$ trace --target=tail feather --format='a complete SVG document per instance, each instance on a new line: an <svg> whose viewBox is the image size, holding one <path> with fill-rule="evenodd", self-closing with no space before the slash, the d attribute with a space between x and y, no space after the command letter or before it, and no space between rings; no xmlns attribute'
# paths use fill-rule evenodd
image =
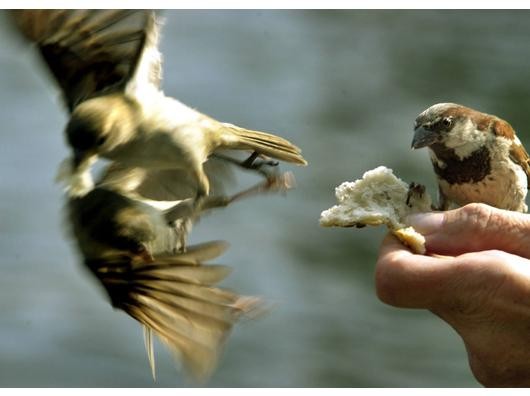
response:
<svg viewBox="0 0 530 396"><path fill-rule="evenodd" d="M246 297L213 286L228 274L228 268L220 265L203 264L204 258L211 259L219 255L225 245L217 241L189 248L186 253L163 257L151 263L132 263L130 258L121 256L114 259L91 260L86 263L105 288L114 306L123 310L143 325L145 345L150 368L155 379L155 360L152 334L156 335L182 364L185 370L195 379L204 381L213 371L217 362L225 340L234 324L243 316L261 306L259 299Z"/></svg>
<svg viewBox="0 0 530 396"><path fill-rule="evenodd" d="M219 357L219 348L212 348L192 341L182 336L176 334L172 329L168 321L164 318L160 319L152 316L150 312L138 311L135 318L153 330L153 331L175 356L176 361L182 361L186 370L187 370L198 380L203 380L209 377L214 370Z"/></svg>
<svg viewBox="0 0 530 396"><path fill-rule="evenodd" d="M214 328L226 330L224 327L233 323L236 318L232 309L220 304L215 304L173 294L161 292L150 289L145 290L140 289L135 295L135 302L149 309L155 310L165 315L174 317L174 321L176 325L182 325L181 332L190 331L190 337L197 337L202 338L202 334L195 334L193 331L197 329L206 329L208 334L205 334L205 338L213 334L210 330Z"/></svg>
<svg viewBox="0 0 530 396"><path fill-rule="evenodd" d="M224 266L218 265L199 266L195 264L186 262L182 263L167 263L159 265L156 262L151 265L147 264L145 267L139 268L135 271L135 280L139 282L148 282L154 280L180 281L198 285L212 285L217 283L224 279L230 272L230 268Z"/></svg>
<svg viewBox="0 0 530 396"><path fill-rule="evenodd" d="M178 259L184 260L189 259L194 260L196 263L210 260L218 257L227 250L228 246L229 246L227 242L223 241L212 241L198 244L192 246L188 246L186 252L178 256Z"/></svg>
<svg viewBox="0 0 530 396"><path fill-rule="evenodd" d="M155 301L145 301L148 299L143 299L146 303L137 302L137 308L146 315L157 322L168 325L168 329L173 336L190 343L194 343L216 349L224 338L224 336L231 326L231 324L214 320L206 316L202 316L196 313L174 307ZM159 333L159 335L164 335L164 333Z"/></svg>
<svg viewBox="0 0 530 396"><path fill-rule="evenodd" d="M161 291L195 299L199 301L208 302L215 304L231 304L239 297L234 293L227 290L212 287L206 288L201 285L191 284L177 281L155 280L150 281L148 286L142 286L148 290L152 290Z"/></svg>
<svg viewBox="0 0 530 396"><path fill-rule="evenodd" d="M275 135L263 132L244 129L231 124L223 123L223 127L228 131L238 136L238 140L227 139L226 147L236 149L250 149L273 158L300 165L307 165L307 162L301 154L301 149L296 146L287 140Z"/></svg>
<svg viewBox="0 0 530 396"><path fill-rule="evenodd" d="M151 369L151 373L154 380L156 380L156 369L154 352L152 332L151 328L145 325L143 325L144 342L147 355L149 364Z"/></svg>

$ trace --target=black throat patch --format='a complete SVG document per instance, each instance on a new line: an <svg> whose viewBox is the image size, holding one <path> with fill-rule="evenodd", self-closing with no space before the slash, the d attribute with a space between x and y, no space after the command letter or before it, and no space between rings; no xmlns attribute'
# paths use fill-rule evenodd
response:
<svg viewBox="0 0 530 396"><path fill-rule="evenodd" d="M446 165L442 169L436 162L432 160L434 169L439 178L442 178L450 184L472 183L481 181L491 172L491 160L489 150L485 147L478 149L466 158L461 159L455 154L454 149L448 148L444 144L437 143L430 146L430 148L435 154L438 159Z"/></svg>

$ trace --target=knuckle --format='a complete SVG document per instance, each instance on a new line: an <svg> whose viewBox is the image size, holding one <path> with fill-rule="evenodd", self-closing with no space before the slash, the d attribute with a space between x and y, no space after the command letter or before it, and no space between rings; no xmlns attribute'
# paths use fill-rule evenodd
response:
<svg viewBox="0 0 530 396"><path fill-rule="evenodd" d="M488 250L483 252L483 254L493 260L500 261L509 261L509 254L506 252L501 250L495 249L491 249L493 250Z"/></svg>
<svg viewBox="0 0 530 396"><path fill-rule="evenodd" d="M471 203L464 206L460 209L462 213L466 216L476 218L489 217L491 211L489 206L485 204L481 203Z"/></svg>
<svg viewBox="0 0 530 396"><path fill-rule="evenodd" d="M492 208L486 204L480 203L473 203L466 205L460 209L460 219L469 222L479 229L487 228L491 221L492 215Z"/></svg>

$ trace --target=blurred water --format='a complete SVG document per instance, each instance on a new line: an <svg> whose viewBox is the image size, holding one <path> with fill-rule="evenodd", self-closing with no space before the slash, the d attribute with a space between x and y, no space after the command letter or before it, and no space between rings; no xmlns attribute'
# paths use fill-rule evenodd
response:
<svg viewBox="0 0 530 396"><path fill-rule="evenodd" d="M281 134L302 147L310 167L293 169L299 186L285 197L267 196L249 200L207 218L195 229L192 241L225 238L233 245L221 261L235 268L226 285L240 292L264 296L278 305L272 313L261 320L240 324L231 336L219 368L208 386L317 386L384 387L477 386L467 365L464 347L458 336L443 322L427 312L389 308L378 301L374 292L373 275L378 246L385 233L382 229L322 229L317 225L320 211L334 204L333 188L343 181L358 178L364 171L384 163L404 179L424 183L434 192L434 183L426 153L409 151L413 118L423 109L436 102L453 101L496 114L510 121L524 142L530 142L524 126L530 124L530 93L527 87L530 76L530 14L525 11L424 11L168 11L162 46L165 57L165 91L217 119ZM112 310L100 290L80 266L75 252L62 229L60 188L52 182L59 161L67 154L62 137L65 116L52 83L33 55L18 44L3 27L0 38L0 117L3 127L0 149L0 232L1 267L0 386L191 386L176 371L169 355L159 347L158 382L152 383L139 327L125 315Z"/></svg>

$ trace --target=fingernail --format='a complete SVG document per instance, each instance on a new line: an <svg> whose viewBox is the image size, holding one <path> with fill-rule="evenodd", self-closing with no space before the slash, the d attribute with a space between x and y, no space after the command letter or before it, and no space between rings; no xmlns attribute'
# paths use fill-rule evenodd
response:
<svg viewBox="0 0 530 396"><path fill-rule="evenodd" d="M406 220L407 224L411 225L416 231L423 235L426 235L435 233L441 228L444 216L443 212L433 212L429 213L422 213L414 214L407 216Z"/></svg>

